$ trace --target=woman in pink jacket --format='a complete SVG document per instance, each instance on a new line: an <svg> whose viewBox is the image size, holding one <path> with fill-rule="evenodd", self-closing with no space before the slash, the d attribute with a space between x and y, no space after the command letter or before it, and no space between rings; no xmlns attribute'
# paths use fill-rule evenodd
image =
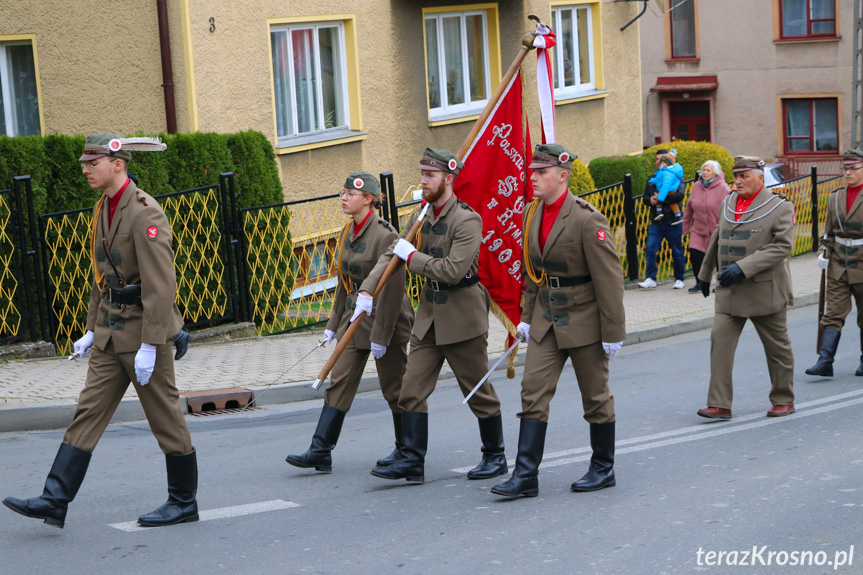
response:
<svg viewBox="0 0 863 575"><path fill-rule="evenodd" d="M730 191L728 186L724 180L724 175L718 161L708 160L701 167L700 176L692 186L690 197L686 204L683 216L683 235L690 234L688 249L693 271L696 277L696 284L687 291L690 293L701 293L701 287L697 276L703 261L708 242L718 224L720 204Z"/></svg>

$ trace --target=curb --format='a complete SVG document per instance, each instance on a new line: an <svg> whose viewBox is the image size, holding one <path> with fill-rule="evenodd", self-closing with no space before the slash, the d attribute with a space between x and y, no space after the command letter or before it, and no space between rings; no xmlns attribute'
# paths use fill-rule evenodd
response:
<svg viewBox="0 0 863 575"><path fill-rule="evenodd" d="M63 429L71 423L77 407L77 403L57 403L5 408L0 408L0 412L4 416L0 420L0 432L13 432L41 430ZM256 405L272 405L318 399L322 399L322 390L313 390L308 382L295 382L268 387L246 387L255 393ZM713 316L628 333L625 345L632 345L711 328L713 324ZM123 399L109 423L115 423L139 421L146 419L139 398ZM795 297L793 309L818 304L819 294L816 292ZM375 391L379 389L378 376L366 376L361 379L357 392ZM515 366L524 366L526 351L520 351L513 362ZM439 379L453 378L455 373L448 367L440 371ZM185 398L181 396L181 407L184 413L188 412ZM506 369L507 365L504 361L495 371ZM489 364L494 363L500 356L489 357ZM266 388L266 394L261 395Z"/></svg>

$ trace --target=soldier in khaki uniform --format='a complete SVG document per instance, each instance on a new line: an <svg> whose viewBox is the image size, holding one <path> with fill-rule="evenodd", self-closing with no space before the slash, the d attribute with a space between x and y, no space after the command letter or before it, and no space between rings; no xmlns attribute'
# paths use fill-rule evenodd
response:
<svg viewBox="0 0 863 575"><path fill-rule="evenodd" d="M313 467L318 471L329 473L332 467L331 452L337 442L346 413L350 409L370 353L374 356L382 393L393 414L396 449L391 455L378 461L378 465L387 465L398 458L402 447L401 432L401 414L398 408L399 394L407 362L407 348L414 316L413 308L405 290L406 273L403 266L399 266L391 280L384 286L371 314L366 316L332 369L331 383L325 392L324 406L309 449L301 455L289 455L286 461L292 465L303 468ZM388 222L375 216L374 210L380 206L380 185L371 173L360 171L347 176L342 195L342 212L352 217L343 229L339 239L337 256L339 279L331 314L325 332L326 343L342 338L350 323L359 287L388 248L398 238L398 233Z"/></svg>
<svg viewBox="0 0 863 575"><path fill-rule="evenodd" d="M806 370L807 375L832 376L834 359L845 320L851 310L852 296L857 306L857 324L861 331L861 353L863 353L863 207L863 198L859 195L863 186L863 150L851 149L843 155L843 166L847 187L833 192L829 198L827 222L822 242L822 251L817 260L819 268L827 272L826 308L820 322L823 330L819 357L815 365ZM863 354L855 375L863 377Z"/></svg>
<svg viewBox="0 0 863 575"><path fill-rule="evenodd" d="M568 192L567 185L575 156L559 144L537 145L530 166L535 197L524 212L523 223L524 239L525 299L518 331L529 337L522 387L518 454L514 471L509 481L491 488L492 493L508 497L538 496L538 468L543 454L550 404L566 360L571 359L582 397L585 418L589 423L593 454L588 472L571 486L572 491L593 491L616 485L613 469L615 442L615 421L614 400L608 385L609 359L617 353L626 337L625 324L623 274L606 218L589 203Z"/></svg>
<svg viewBox="0 0 863 575"><path fill-rule="evenodd" d="M487 344L490 297L477 275L482 225L481 217L453 194L453 182L463 165L448 151L426 148L420 163L424 199L432 205L415 246L403 239L416 220L416 216L409 219L399 239L393 243L361 286L355 316L364 309L371 309L371 298L384 270L394 255L406 262L408 270L425 278L410 343L410 353L398 403L401 413L403 456L389 465L376 467L371 473L378 477L423 482L428 433L428 398L434 389L445 358L455 374L463 394L467 395L487 371ZM469 479L487 479L507 472L499 398L490 383L486 381L468 404L479 421L483 458L479 465L467 473Z"/></svg>
<svg viewBox="0 0 863 575"><path fill-rule="evenodd" d="M171 340L184 324L175 302L176 282L170 227L164 212L156 201L126 178L132 149L165 149L161 142L146 144L125 140L114 134L98 134L87 138L80 161L90 186L104 192L94 209L91 246L95 271L85 335L74 344L75 356L82 358L91 351L88 374L73 421L67 430L46 482L42 496L25 500L6 498L4 504L20 514L44 520L48 525L63 528L68 505L74 498L84 478L93 451L130 383L134 385L151 428L166 458L169 500L153 512L140 517L138 521L143 526L158 526L198 520L196 455L184 417L175 384Z"/></svg>
<svg viewBox="0 0 863 575"><path fill-rule="evenodd" d="M769 397L773 406L767 413L768 418L794 414L793 357L786 321L787 306L794 302L787 258L791 255L794 241L794 206L783 196L764 188L763 161L756 157L736 157L733 168L737 191L727 196L720 206L719 225L712 235L698 276L704 296L708 297L714 268L722 270L717 277L715 316L711 336L711 374L707 407L697 411L699 416L714 419L730 419L733 392L732 375L734 357L740 334L748 318L752 321L764 347L772 386Z"/></svg>

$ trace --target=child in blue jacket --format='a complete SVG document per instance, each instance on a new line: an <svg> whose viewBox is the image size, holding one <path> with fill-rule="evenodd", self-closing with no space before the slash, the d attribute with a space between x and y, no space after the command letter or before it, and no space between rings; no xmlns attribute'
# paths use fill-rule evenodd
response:
<svg viewBox="0 0 863 575"><path fill-rule="evenodd" d="M655 186L658 191L656 210L657 215L654 221L661 221L665 215L663 203L668 194L677 190L683 177L684 173L682 166L678 163L673 155L669 153L662 156L660 160L660 167L649 181ZM673 219L672 225L678 225L682 223L682 214L678 204L673 203L668 205L668 209L673 213Z"/></svg>

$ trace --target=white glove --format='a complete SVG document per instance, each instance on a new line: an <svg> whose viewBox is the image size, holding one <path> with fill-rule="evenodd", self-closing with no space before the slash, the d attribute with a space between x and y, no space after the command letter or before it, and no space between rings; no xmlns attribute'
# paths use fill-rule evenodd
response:
<svg viewBox="0 0 863 575"><path fill-rule="evenodd" d="M385 354L387 350L387 346L375 343L376 342L371 342L371 349L374 359L378 360L382 358Z"/></svg>
<svg viewBox="0 0 863 575"><path fill-rule="evenodd" d="M394 254L401 259L406 262L410 256L413 252L417 251L413 244L403 239L399 239L394 249Z"/></svg>
<svg viewBox="0 0 863 575"><path fill-rule="evenodd" d="M522 333L523 333L525 337L525 341L529 340L529 336L530 324L522 322L520 322L517 327L517 333L521 332Z"/></svg>
<svg viewBox="0 0 863 575"><path fill-rule="evenodd" d="M818 267L822 270L826 270L828 267L829 263L829 259L824 257L823 250L819 255L817 259L817 263Z"/></svg>
<svg viewBox="0 0 863 575"><path fill-rule="evenodd" d="M87 330L83 337L73 343L74 354L81 359L89 353L94 342L94 331Z"/></svg>
<svg viewBox="0 0 863 575"><path fill-rule="evenodd" d="M372 312L373 300L373 296L366 296L362 294L358 294L355 309L350 321L354 322L361 313L365 312L367 316L370 316Z"/></svg>
<svg viewBox="0 0 863 575"><path fill-rule="evenodd" d="M334 338L336 334L332 330L326 329L324 331L325 346L331 343Z"/></svg>
<svg viewBox="0 0 863 575"><path fill-rule="evenodd" d="M139 383L143 386L148 384L154 369L156 357L156 347L150 344L142 343L140 348L135 357L135 372Z"/></svg>
<svg viewBox="0 0 863 575"><path fill-rule="evenodd" d="M610 359L615 357L615 356L621 348L623 344L622 340L621 342L611 343L602 342L602 346L604 351L609 357Z"/></svg>

